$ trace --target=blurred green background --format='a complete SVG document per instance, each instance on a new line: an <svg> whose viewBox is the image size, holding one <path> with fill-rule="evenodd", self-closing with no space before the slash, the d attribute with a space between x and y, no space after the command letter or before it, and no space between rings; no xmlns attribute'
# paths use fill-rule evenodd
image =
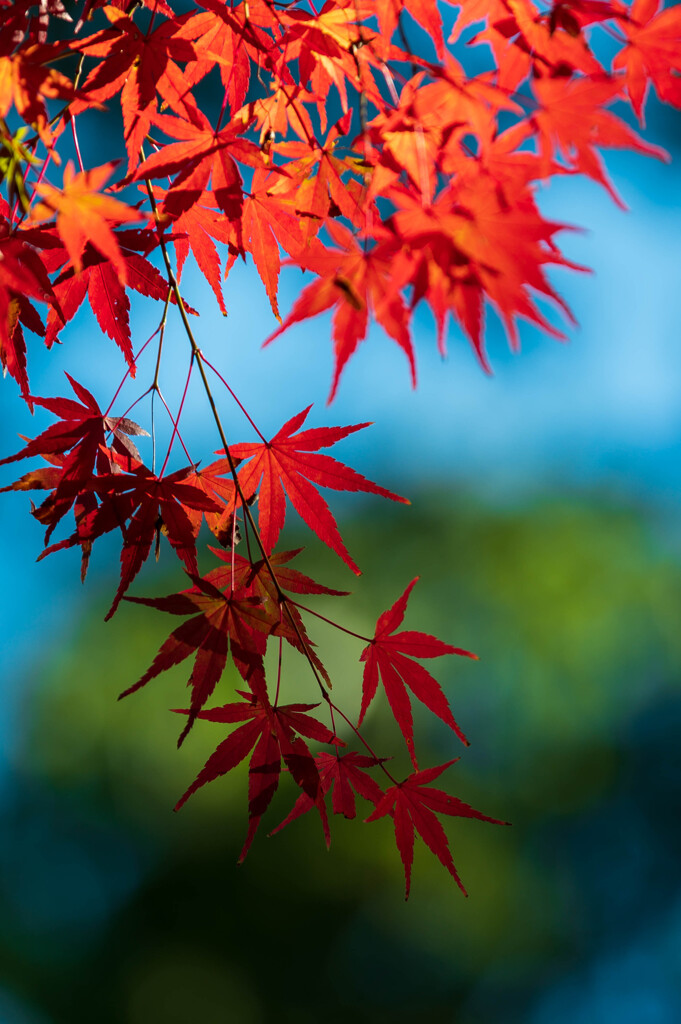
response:
<svg viewBox="0 0 681 1024"><path fill-rule="evenodd" d="M286 779L243 867L235 864L246 828L245 772L235 772L200 791L177 816L171 806L221 737L220 726L199 722L180 753L175 750L177 719L166 709L184 704L187 672L176 669L118 705L115 695L141 674L176 621L146 608L124 606L114 630L100 621L114 579L101 580L72 626L35 657L24 682L11 788L5 793L0 861L0 939L4 972L0 1019L12 1024L286 1022L407 1022L415 1019L452 1024L506 1024L512 1022L663 1022L680 1020L681 901L679 884L681 765L678 759L681 577L678 534L663 515L603 491L491 507L462 490L421 493L415 507L366 511L344 525L345 537L365 572L347 603L320 598L316 607L363 633L424 565L405 622L477 651L481 662L451 658L432 663L473 746L465 752L442 724L416 712L423 766L464 754L443 779L445 787L486 812L513 821L510 830L458 818L445 822L454 857L470 896L466 900L436 860L417 842L411 900L404 904L402 870L388 819L372 824L333 818L331 853L325 851L319 822L308 815L269 840L265 833L289 812L295 787ZM360 647L321 635L342 707L357 708ZM382 752L400 752L401 744L383 702L369 718L368 734ZM298 561L331 586L348 582L344 568L314 547ZM291 656L286 695L295 700L306 690L296 655ZM139 584L137 593L164 593L178 587L173 577ZM409 770L400 753L395 770Z"/></svg>

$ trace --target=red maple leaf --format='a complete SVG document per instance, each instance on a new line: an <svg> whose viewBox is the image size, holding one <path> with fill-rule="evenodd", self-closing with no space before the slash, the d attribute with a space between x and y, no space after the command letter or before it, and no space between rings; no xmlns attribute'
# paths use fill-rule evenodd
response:
<svg viewBox="0 0 681 1024"><path fill-rule="evenodd" d="M259 528L263 544L268 552L274 548L285 520L286 496L307 525L359 576L360 571L350 556L341 538L334 518L327 504L316 488L321 486L336 490L361 491L408 503L405 499L370 481L358 473L327 455L317 453L320 448L328 447L352 433L371 425L367 423L344 427L315 428L295 433L302 426L312 406L290 419L271 440L263 443L239 444L229 447L233 457L252 460L239 472L239 480L246 498L253 497L259 486Z"/></svg>
<svg viewBox="0 0 681 1024"><path fill-rule="evenodd" d="M500 88L514 92L529 74L548 74L553 77L567 75L577 71L588 77L597 76L604 71L590 51L588 44L578 25L576 35L574 21L567 32L561 25L553 25L548 17L541 13L531 0L504 0L500 10L495 0L488 12L488 25L470 43L488 42L499 68L498 81ZM492 16L495 11L500 12L498 20Z"/></svg>
<svg viewBox="0 0 681 1024"><path fill-rule="evenodd" d="M382 103L381 94L370 74L366 73L368 66L386 67L382 58L388 54L395 55L388 39L380 55L374 53L374 45L381 42L380 37L365 22L377 12L375 0L337 0L325 3L319 12L310 13L290 5L277 16L279 24L285 27L275 68L281 77L289 70L287 66L290 60L297 60L296 81L306 87L309 82L320 117L322 131L326 130L328 107L327 99L331 85L336 86L344 113L348 112L347 85L351 85L375 103Z"/></svg>
<svg viewBox="0 0 681 1024"><path fill-rule="evenodd" d="M160 536L163 532L190 574L197 574L195 535L185 507L213 512L221 511L221 507L202 490L184 481L194 467L188 466L164 477L159 477L127 452L123 455L112 449L110 454L114 472L97 475L80 487L97 495L101 503L91 512L78 521L76 532L66 539L47 548L40 554L40 559L56 551L85 543L91 544L100 536L115 529L121 529L123 536L120 583L105 621L114 614L122 598L148 557L155 537L158 558Z"/></svg>
<svg viewBox="0 0 681 1024"><path fill-rule="evenodd" d="M387 41L391 39L399 21L401 11L406 9L431 37L435 45L437 54L440 59L444 58L444 45L442 19L437 0L377 0L375 5L382 37Z"/></svg>
<svg viewBox="0 0 681 1024"><path fill-rule="evenodd" d="M63 189L58 189L44 182L36 184L35 189L42 197L42 202L32 208L31 217L35 220L46 220L56 213L56 228L76 270L81 270L83 265L82 257L88 242L110 262L124 285L127 280L127 268L111 225L143 219L138 211L111 197L102 194L100 190L113 172L117 162L112 162L76 174L70 161L64 168Z"/></svg>
<svg viewBox="0 0 681 1024"><path fill-rule="evenodd" d="M11 209L4 199L0 199L0 363L4 371L9 372L19 385L23 397L31 409L33 408L28 381L25 343L21 324L40 336L45 336L45 327L29 299L48 302L56 302L45 267L37 251L29 244L12 234Z"/></svg>
<svg viewBox="0 0 681 1024"><path fill-rule="evenodd" d="M299 253L304 245L303 236L295 210L293 199L288 196L272 195L267 194L264 172L256 171L253 178L252 195L245 200L242 220L243 246L253 257L256 267L266 289L274 315L280 320L277 298L278 281L281 263L279 252L279 243L291 255Z"/></svg>
<svg viewBox="0 0 681 1024"><path fill-rule="evenodd" d="M323 145L311 138L304 142L288 141L273 144L273 148L276 153L290 158L285 167L286 176L300 182L296 195L296 201L299 212L325 221L332 207L354 222L360 214L355 187L349 182L344 182L342 176L350 171L357 173L356 160L351 156L341 158L335 155L336 144L347 134L351 121L351 111L330 128ZM316 167L316 174L312 171Z"/></svg>
<svg viewBox="0 0 681 1024"><path fill-rule="evenodd" d="M554 32L559 27L565 30L569 35L577 36L582 28L588 25L614 19L623 22L629 21L629 13L625 5L616 0L612 3L607 0L553 0L552 6L548 20L550 31Z"/></svg>
<svg viewBox="0 0 681 1024"><path fill-rule="evenodd" d="M138 451L125 435L146 435L146 431L130 420L105 416L90 392L67 374L71 386L79 401L65 398L43 398L32 396L32 402L59 417L60 422L54 424L26 444L19 452L0 461L1 465L27 458L41 456L51 462L56 455L59 467L57 481L54 485L54 492L36 517L48 527L47 540L57 524L83 492L90 489L96 465L103 473L109 472L110 464L105 443L107 434L112 433L112 449L139 459Z"/></svg>
<svg viewBox="0 0 681 1024"><path fill-rule="evenodd" d="M285 139L290 130L303 142L307 142L314 137L314 130L310 116L305 104L315 102L315 96L296 84L289 86L275 87L271 95L252 100L243 109L241 116L252 119L258 130L260 143L265 150L269 150L277 135ZM327 126L323 122L322 131Z"/></svg>
<svg viewBox="0 0 681 1024"><path fill-rule="evenodd" d="M365 662L362 703L358 724L360 726L377 690L379 676L382 681L393 713L405 739L413 765L417 767L413 736L413 723L410 698L407 689L453 730L464 744L468 745L468 741L453 717L447 700L440 686L425 668L412 659L438 657L445 654L454 654L478 660L477 656L465 650L451 646L428 634L412 631L393 632L402 623L410 593L417 581L417 576L390 609L379 616L374 637L362 653L360 660Z"/></svg>
<svg viewBox="0 0 681 1024"><path fill-rule="evenodd" d="M402 782L390 787L381 798L372 814L365 821L370 822L390 814L394 817L396 844L405 869L405 900L409 897L413 859L414 836L415 830L455 880L463 893L467 894L455 867L446 835L435 813L459 817L466 817L497 824L510 824L483 814L464 802L438 789L428 788L430 784L458 759L454 759L435 767L415 772Z"/></svg>
<svg viewBox="0 0 681 1024"><path fill-rule="evenodd" d="M57 69L49 67L49 62L63 56L64 48L62 44L51 45L28 45L14 53L8 52L0 55L0 117L5 118L13 105L25 122L36 126L41 137L47 146L51 145L51 136L44 99L60 98L71 101L75 95L73 83ZM14 37L9 48L16 42Z"/></svg>
<svg viewBox="0 0 681 1024"><path fill-rule="evenodd" d="M225 460L220 460L202 469L197 466L186 478L186 482L197 488L218 504L220 510L216 512L200 509L186 509L195 537L197 537L204 517L209 528L222 545L232 547L239 537L238 526L235 517L235 510L241 504L236 494L233 478L225 476Z"/></svg>
<svg viewBox="0 0 681 1024"><path fill-rule="evenodd" d="M131 376L135 376L136 370L133 354L129 318L130 305L125 289L112 262L88 243L83 254L81 270L69 265L53 282L54 295L58 304L49 308L47 322L46 343L49 347L55 342L64 326L72 320L87 294L91 308L102 331L108 335L122 351L131 370ZM150 232L128 230L113 232L126 269L127 287L143 295L163 302L167 298L169 290L168 283L156 268L136 250L143 250L149 246ZM64 261L67 257L66 250L50 251L51 262ZM176 303L175 295L170 294L170 303Z"/></svg>
<svg viewBox="0 0 681 1024"><path fill-rule="evenodd" d="M484 350L483 317L485 296L495 306L503 320L512 348L517 350L519 342L516 318L523 317L559 339L565 336L551 325L533 300L532 290L554 301L570 319L570 311L549 283L543 268L550 263L585 269L564 259L552 237L565 226L543 220L530 190L521 186L514 189L511 202L510 187L505 195L489 175L479 172L467 180L455 180L439 194L431 205L425 207L411 191L401 186L392 189L391 196L398 208L392 218L395 231L403 240L403 250L394 259L391 287L396 290L412 285L412 307L423 299L431 306L438 328L438 348L446 355L445 329L449 312L459 319L484 369L491 372Z"/></svg>
<svg viewBox="0 0 681 1024"><path fill-rule="evenodd" d="M622 95L623 81L603 76L577 79L565 78L535 79L533 89L538 101L538 108L525 123L518 124L514 129L517 141L535 132L546 173L556 155L562 156L569 166L602 184L620 207L626 208L609 179L597 147L629 149L664 160L670 159L665 150L646 142L605 106Z"/></svg>
<svg viewBox="0 0 681 1024"><path fill-rule="evenodd" d="M492 24L508 15L508 9L505 4L504 0L461 0L460 4L456 4L459 8L448 42L453 43L457 42L464 29L473 24L487 20Z"/></svg>
<svg viewBox="0 0 681 1024"><path fill-rule="evenodd" d="M128 457L117 461L131 471L127 474L115 475L106 482L96 484L107 493L127 494L134 503L134 510L124 530L124 543L121 555L121 581L106 619L110 618L149 554L152 542L163 531L180 559L190 573L197 573L195 541L192 528L185 507L212 512L219 510L220 506L198 488L184 482L192 467L187 467L162 478Z"/></svg>
<svg viewBox="0 0 681 1024"><path fill-rule="evenodd" d="M197 61L199 54L195 46L182 35L183 23L188 16L176 16L162 23L153 31L142 32L127 13L107 5L104 12L112 27L71 43L71 48L84 55L98 58L98 62L82 86L83 99L73 107L75 113L120 94L124 126L124 137L129 159L129 174L139 161L140 148L156 110L156 93L160 94L165 102L182 114L190 90L176 61Z"/></svg>
<svg viewBox="0 0 681 1024"><path fill-rule="evenodd" d="M201 111L188 105L186 119L162 114L155 115L153 121L165 134L179 141L167 144L148 157L135 173L134 180L138 180L176 175L164 199L165 210L172 216L177 216L191 208L210 187L219 208L234 220L240 219L243 196L241 176L234 158L255 167L262 166L265 160L260 151L252 142L238 137L247 130L247 124L240 120L231 121L219 131L213 128L208 119Z"/></svg>
<svg viewBox="0 0 681 1024"><path fill-rule="evenodd" d="M0 492L7 492L11 490L19 491L38 490L54 490L58 485L61 475L61 470L58 459L53 459L58 464L30 471L9 485L0 488Z"/></svg>
<svg viewBox="0 0 681 1024"><path fill-rule="evenodd" d="M214 208L215 201L211 192L203 192L192 206L175 216L167 213L164 206L159 207L159 215L162 221L166 215L172 220L172 231L173 243L177 257L177 281L181 280L184 265L190 249L194 256L201 272L210 285L215 295L223 316L227 315L222 293L220 257L212 239L216 240L229 247L230 254L236 254L239 238L237 229L227 217Z"/></svg>
<svg viewBox="0 0 681 1024"><path fill-rule="evenodd" d="M181 593L161 598L127 597L128 601L153 607L173 614L194 616L174 631L163 644L150 667L136 683L121 693L121 698L135 692L161 673L195 653L194 666L188 684L192 689L191 705L187 724L179 738L178 745L184 740L200 710L211 695L225 668L230 654L239 672L255 694L262 696L266 690L263 662L268 635L286 635L278 614L274 615L248 592L236 591L225 594L208 579L189 573L195 587Z"/></svg>
<svg viewBox="0 0 681 1024"><path fill-rule="evenodd" d="M227 552L211 547L211 551L226 564L208 572L205 578L225 592L237 590L257 599L269 613L273 622L279 619L291 627L284 634L289 643L307 657L327 683L331 685L327 671L315 651L297 607L292 602L286 602L286 609L281 609L281 590L299 594L311 594L335 596L347 596L347 592L330 589L318 583L299 571L284 564L294 558L302 549L271 554L266 564L265 560L249 561L233 551Z"/></svg>
<svg viewBox="0 0 681 1024"><path fill-rule="evenodd" d="M662 9L662 0L634 0L627 23L620 26L627 39L626 46L614 57L613 70L625 70L627 89L633 108L643 125L645 98L651 83L661 100L679 108L681 104L681 7L677 6Z"/></svg>
<svg viewBox="0 0 681 1024"><path fill-rule="evenodd" d="M332 307L336 307L333 321L334 373L328 403L335 397L343 368L367 334L370 314L397 343L407 356L414 386L416 381L415 359L409 329L410 315L397 291L390 284L392 268L390 244L381 249L363 249L349 230L338 223L329 222L326 228L340 249L325 248L319 243L291 261L318 274L319 278L304 288L288 316L277 330L266 339L265 345L269 344L293 324L316 315Z"/></svg>
<svg viewBox="0 0 681 1024"><path fill-rule="evenodd" d="M272 706L264 693L259 697L243 694L247 701L199 712L197 718L228 724L244 722L218 746L196 778L177 803L175 810L179 809L198 788L232 770L253 750L249 767L249 830L238 862L244 861L262 816L269 805L279 782L282 758L297 785L315 802L320 792L320 782L317 766L302 736L319 742L336 744L340 742L330 729L308 714L318 704L298 704Z"/></svg>
<svg viewBox="0 0 681 1024"><path fill-rule="evenodd" d="M323 797L332 791L332 810L334 814L341 814L347 818L352 819L356 817L356 806L355 793L376 805L383 796L383 792L378 784L364 769L373 767L380 763L376 758L351 751L341 756L337 749L335 753L319 752L316 757L321 786L321 792L315 801L306 791L301 793L290 813L270 834L276 834L291 822L314 808L318 810L321 818L327 849L330 845L330 833L325 803Z"/></svg>
<svg viewBox="0 0 681 1024"><path fill-rule="evenodd" d="M175 34L175 39L189 39L193 41L199 58L187 66L184 77L187 86L192 88L216 66L216 55L221 58L219 65L222 82L232 111L240 108L247 93L250 77L250 56L257 60L260 53L258 44L264 41L264 35L257 36L248 16L244 16L239 8L233 10L214 3L213 10L194 12Z"/></svg>
<svg viewBox="0 0 681 1024"><path fill-rule="evenodd" d="M263 559L252 561L234 553L227 553L211 547L212 551L228 565L212 570L206 576L223 589L253 588L253 593L258 595L263 602L267 600L277 603L278 598L272 574ZM293 593L338 596L348 596L348 592L331 589L315 581L298 570L290 568L285 564L297 556L304 549L300 548L290 551L273 553L268 560L279 588Z"/></svg>

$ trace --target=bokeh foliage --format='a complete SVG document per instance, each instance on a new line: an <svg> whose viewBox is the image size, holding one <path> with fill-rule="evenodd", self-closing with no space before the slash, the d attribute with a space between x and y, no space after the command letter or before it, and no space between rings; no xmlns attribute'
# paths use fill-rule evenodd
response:
<svg viewBox="0 0 681 1024"><path fill-rule="evenodd" d="M243 867L234 865L243 839L246 778L237 772L198 793L177 816L171 806L221 737L218 726L200 722L180 752L175 750L179 719L165 709L184 706L186 672L179 668L119 705L115 695L142 673L167 631L167 621L127 606L113 624L101 623L107 595L90 592L74 629L37 658L25 683L22 736L11 794L4 805L0 901L7 1022L124 1024L313 1023L323 1004L325 1021L408 1022L415 1018L446 1024L509 1024L516 1021L674 1021L681 1012L678 975L680 833L676 816L681 786L678 758L681 570L673 536L663 518L604 493L542 500L503 509L489 507L458 492L422 497L415 509L352 521L344 530L364 572L344 623L362 633L405 586L412 567L429 566L414 593L406 626L424 629L478 652L480 663L447 658L435 666L457 717L473 743L450 773L450 789L485 811L514 821L512 830L456 820L447 829L470 899L464 899L437 862L417 849L412 900L402 904L401 868L387 820L362 828L335 818L331 854L324 849L319 822L309 816L269 840L260 836ZM328 658L344 706L359 705L359 667L344 642ZM433 764L459 754L447 729L424 716L416 719ZM315 550L301 555L330 586L346 583L344 570ZM380 706L368 724L378 750L397 746ZM273 828L287 813L295 793L284 778L268 822ZM378 561L379 550L399 552L400 558ZM222 697L229 700L230 679L223 680ZM183 585L173 576L165 592Z"/></svg>

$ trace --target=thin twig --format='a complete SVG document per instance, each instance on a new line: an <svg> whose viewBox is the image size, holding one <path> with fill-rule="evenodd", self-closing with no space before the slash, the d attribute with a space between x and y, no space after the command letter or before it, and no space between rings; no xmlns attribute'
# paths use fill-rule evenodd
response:
<svg viewBox="0 0 681 1024"><path fill-rule="evenodd" d="M366 643L372 643L372 638L366 637L338 624L310 608L296 601L290 601L294 606L324 621L335 628L348 634Z"/></svg>
<svg viewBox="0 0 681 1024"><path fill-rule="evenodd" d="M312 659L306 640L288 606L288 598L282 589L261 538L251 511L239 480L236 468L227 440L206 373L204 358L194 336L169 255L166 242L159 229L158 236L169 285L173 290L184 328L191 346L193 355L196 361L206 395L231 472L237 495L241 503L245 518L252 530L263 560L275 588L279 605L284 608L291 624L300 642L303 651L324 699L330 704L330 698L327 690ZM145 182L153 214L158 226L160 226L156 202L149 178Z"/></svg>

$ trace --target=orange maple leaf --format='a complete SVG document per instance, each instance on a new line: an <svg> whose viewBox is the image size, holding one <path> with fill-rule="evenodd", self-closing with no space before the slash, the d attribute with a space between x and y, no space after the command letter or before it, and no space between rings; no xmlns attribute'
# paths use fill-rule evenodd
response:
<svg viewBox="0 0 681 1024"><path fill-rule="evenodd" d="M647 93L651 82L662 100L676 107L681 107L681 9L677 6L661 10L661 0L635 0L630 12L630 21L621 27L627 38L627 44L616 56L613 62L613 70L625 69L627 89L634 110L642 126L644 122L643 112Z"/></svg>
<svg viewBox="0 0 681 1024"><path fill-rule="evenodd" d="M58 189L46 183L36 184L36 190L44 199L31 212L32 220L44 220L56 214L57 231L77 272L82 269L82 257L88 242L113 264L122 285L127 283L126 265L110 225L143 219L142 215L135 209L99 191L113 172L117 162L112 162L75 174L73 165L70 161L64 168L63 189Z"/></svg>
<svg viewBox="0 0 681 1024"><path fill-rule="evenodd" d="M568 167L589 177L603 185L618 206L626 208L609 179L599 152L600 148L628 149L668 161L668 154L662 148L647 143L605 106L622 96L622 81L605 76L578 79L554 78L536 79L531 87L539 106L526 122L514 126L517 142L531 131L535 133L544 171L548 171L555 156L560 156Z"/></svg>
<svg viewBox="0 0 681 1024"><path fill-rule="evenodd" d="M44 143L49 146L51 139L44 100L58 98L70 101L75 95L74 85L64 74L46 64L49 59L55 59L57 49L51 46L33 45L15 53L0 55L0 117L6 117L13 104L25 123L35 125Z"/></svg>

